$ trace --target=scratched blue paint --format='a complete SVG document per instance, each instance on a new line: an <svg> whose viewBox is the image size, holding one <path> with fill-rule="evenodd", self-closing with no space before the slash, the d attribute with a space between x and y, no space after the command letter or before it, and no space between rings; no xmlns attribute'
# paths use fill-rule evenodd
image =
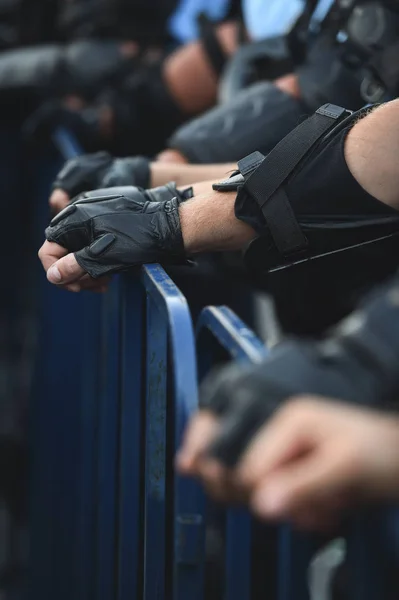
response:
<svg viewBox="0 0 399 600"><path fill-rule="evenodd" d="M179 446L187 420L198 407L196 364L194 335L188 306L186 301L176 286L159 265L149 265L143 268L143 282L150 300L151 311L155 313L155 305L161 316L158 325L167 324L171 361L174 366L172 376L173 389L175 446ZM172 594L174 600L201 600L203 596L204 530L203 512L204 508L202 492L194 481L175 475L172 483L174 491L174 514L173 539L167 541L168 553L172 554ZM160 367L160 356L149 357L151 365L151 358Z"/></svg>

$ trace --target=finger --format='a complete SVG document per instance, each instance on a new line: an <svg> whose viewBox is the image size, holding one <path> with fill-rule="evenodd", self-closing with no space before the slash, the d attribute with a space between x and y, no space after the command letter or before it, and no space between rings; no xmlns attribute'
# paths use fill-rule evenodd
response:
<svg viewBox="0 0 399 600"><path fill-rule="evenodd" d="M86 272L80 267L75 258L74 254L68 254L56 262L51 266L47 272L47 277L50 282L57 285L63 285L77 282Z"/></svg>
<svg viewBox="0 0 399 600"><path fill-rule="evenodd" d="M69 284L61 287L66 290L72 292L76 293L81 292L86 292L102 294L107 292L109 287L104 285L100 286L94 286L90 288L88 287L83 287L79 284L73 283L75 284Z"/></svg>
<svg viewBox="0 0 399 600"><path fill-rule="evenodd" d="M107 289L111 279L109 276L105 276L98 279L93 279L89 274L84 274L79 280L80 289L83 291L85 290L90 291L103 291Z"/></svg>
<svg viewBox="0 0 399 600"><path fill-rule="evenodd" d="M64 286L59 286L71 292L85 292L98 293L100 294L108 292L108 284L97 284L97 283L81 285L79 281L78 283L68 284Z"/></svg>
<svg viewBox="0 0 399 600"><path fill-rule="evenodd" d="M45 241L39 251L38 255L46 272L47 272L50 267L61 258L67 255L68 251L64 248L56 243Z"/></svg>
<svg viewBox="0 0 399 600"><path fill-rule="evenodd" d="M51 207L52 212L56 214L62 210L68 205L70 201L70 197L65 191L60 189L55 189L50 198L49 203Z"/></svg>
<svg viewBox="0 0 399 600"><path fill-rule="evenodd" d="M293 410L288 405L281 410L267 423L261 428L244 454L236 470L237 477L246 486L250 487L277 467L306 452L313 442L313 436L299 411Z"/></svg>
<svg viewBox="0 0 399 600"><path fill-rule="evenodd" d="M75 283L62 285L63 289L73 292L89 291L95 293L105 293L108 289L109 283L111 279L109 276L105 276L98 279L93 279L89 274L83 274Z"/></svg>
<svg viewBox="0 0 399 600"><path fill-rule="evenodd" d="M307 456L284 466L270 474L262 488L254 494L252 501L254 510L259 514L268 518L288 518L297 511L304 510L310 504L316 504L327 507L333 498L340 495L346 486L350 486L354 473L353 461L348 460L346 455L334 445L333 451L328 453L316 449Z"/></svg>
<svg viewBox="0 0 399 600"><path fill-rule="evenodd" d="M299 511L292 515L291 521L295 528L301 530L326 535L338 530L341 519L338 511L328 508L330 507L312 506L308 506L305 510Z"/></svg>
<svg viewBox="0 0 399 600"><path fill-rule="evenodd" d="M188 475L196 475L198 466L197 462L200 457L206 450L209 444L214 438L219 428L219 424L218 420L212 412L203 410L198 412L191 421L185 433L182 445L176 457L176 466L181 473Z"/></svg>
<svg viewBox="0 0 399 600"><path fill-rule="evenodd" d="M245 491L236 485L232 472L228 469L224 468L222 464L212 459L205 459L200 462L198 470L200 478L207 492L216 500L220 502L227 502L236 504L245 502L248 497Z"/></svg>

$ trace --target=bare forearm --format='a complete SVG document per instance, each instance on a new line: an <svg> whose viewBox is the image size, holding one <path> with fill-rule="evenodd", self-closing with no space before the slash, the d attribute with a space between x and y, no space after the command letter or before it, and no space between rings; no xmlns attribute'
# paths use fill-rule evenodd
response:
<svg viewBox="0 0 399 600"><path fill-rule="evenodd" d="M180 208L180 217L183 236L186 251L193 254L208 251L228 251L239 250L255 237L255 233L253 229L235 217L234 206L236 196L235 192L222 193L213 191L198 196L182 204Z"/></svg>
<svg viewBox="0 0 399 600"><path fill-rule="evenodd" d="M399 147L399 99L380 107L354 125L345 142L345 157L349 168L355 178L364 189L379 200L399 210L399 169L398 165ZM192 252L234 250L242 248L255 236L254 230L236 218L234 213L235 193L219 193L211 190L212 181L194 185L195 198L181 206L181 214L183 235L187 251Z"/></svg>
<svg viewBox="0 0 399 600"><path fill-rule="evenodd" d="M231 172L237 168L237 165L233 163L223 164L198 165L182 164L175 164L160 162L153 162L151 165L151 183L150 187L157 187L165 184L173 180L178 187L191 185L195 182L206 181L210 180L217 181L227 177Z"/></svg>

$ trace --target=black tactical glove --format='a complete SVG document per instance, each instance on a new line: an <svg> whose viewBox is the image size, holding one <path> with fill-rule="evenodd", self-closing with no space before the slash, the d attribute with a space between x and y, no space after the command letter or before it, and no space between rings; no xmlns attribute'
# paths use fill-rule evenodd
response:
<svg viewBox="0 0 399 600"><path fill-rule="evenodd" d="M92 192L72 203L53 219L46 231L46 239L62 246L70 252L74 252L77 262L90 276L94 278L151 262L172 263L184 262L185 254L178 209L181 202L192 196L192 189L188 190L171 198L170 188L164 187L149 191L145 191L138 188L130 187L124 189L122 194L118 193L112 194L112 190L106 190L106 195L94 196ZM168 199L161 201L165 193L169 195Z"/></svg>
<svg viewBox="0 0 399 600"><path fill-rule="evenodd" d="M398 409L397 399L399 391L399 372L397 368L399 357L399 278L397 274L393 282L368 299L363 308L354 313L340 324L325 341L319 342L292 340L278 346L262 364L244 367L233 364L204 382L202 398L202 408L208 408L221 418L221 431L210 452L227 465L235 464L255 434L278 408L289 398L303 394L314 394L362 406Z"/></svg>
<svg viewBox="0 0 399 600"><path fill-rule="evenodd" d="M53 189L60 189L66 192L72 198L85 191L100 188L107 188L117 186L135 186L146 189L149 185L150 181L150 161L144 157L136 157L116 159L106 152L99 152L92 154L82 155L67 161L63 168L58 174L52 186Z"/></svg>
<svg viewBox="0 0 399 600"><path fill-rule="evenodd" d="M135 201L140 203L140 197L143 204L149 201L152 202L164 202L176 198L180 203L193 197L193 188L186 188L183 192L177 189L175 182L170 182L168 184L147 190L133 186L122 185L96 189L84 192L73 198L72 203L82 199L94 198L113 196L120 196L129 195L132 191L132 189L138 189L141 193L141 197L136 196Z"/></svg>

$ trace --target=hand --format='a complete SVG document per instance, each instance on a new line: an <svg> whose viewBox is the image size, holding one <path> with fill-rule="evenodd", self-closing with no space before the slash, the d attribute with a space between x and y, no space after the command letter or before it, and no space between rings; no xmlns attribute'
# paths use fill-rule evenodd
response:
<svg viewBox="0 0 399 600"><path fill-rule="evenodd" d="M220 431L220 422L216 415L208 411L202 411L192 420L185 436L182 448L177 457L177 467L182 474L200 477L210 495L227 502L247 501L258 516L268 520L288 520L300 528L322 531L328 530L337 523L343 511L356 503L369 500L396 499L399 495L399 418L310 396L290 400L261 428L236 467L231 470L207 453Z"/></svg>
<svg viewBox="0 0 399 600"><path fill-rule="evenodd" d="M301 99L301 91L299 83L299 79L297 75L293 74L289 74L281 77L275 80L274 84L277 88L296 99Z"/></svg>
<svg viewBox="0 0 399 600"><path fill-rule="evenodd" d="M183 260L185 255L178 208L185 195L177 193L177 197L160 202L153 201L154 197L158 198L161 191L147 192L131 187L126 189L125 195L119 194L82 198L71 204L54 218L46 232L47 242L52 242L58 245L57 256L62 252L61 248L75 254L68 254L50 266L47 273L50 281L57 284L69 284L79 282L84 273L88 273L93 279L135 266L150 262L174 262ZM49 262L48 256L50 249L48 244L44 244L39 254L45 269Z"/></svg>
<svg viewBox="0 0 399 600"><path fill-rule="evenodd" d="M109 280L109 276L95 280L85 273L77 264L73 254L68 254L66 250L57 244L46 241L39 251L39 257L45 270L48 275L49 280L53 283L61 286L67 290L72 292L89 291L101 293L107 291ZM61 271L57 266L56 271L51 269L56 263L61 263ZM58 272L61 276L58 282Z"/></svg>
<svg viewBox="0 0 399 600"><path fill-rule="evenodd" d="M320 528L333 522L342 510L356 503L372 500L398 499L399 493L399 418L395 416L352 407L316 397L299 397L285 405L268 424L261 429L240 462L236 472L237 481L249 492L252 509L261 517L268 519L289 520L300 526L311 529Z"/></svg>
<svg viewBox="0 0 399 600"><path fill-rule="evenodd" d="M224 462L211 455L210 450L221 435L225 434L226 425L240 410L242 399L238 392L238 398L234 395L233 390L241 389L243 380L251 369L244 368L234 363L227 367L216 371L206 378L201 389L201 408L191 421L186 431L181 448L176 457L176 467L183 475L199 477L207 489L208 493L220 501L230 502L241 502L247 500L247 492L234 475L234 469L229 468Z"/></svg>
<svg viewBox="0 0 399 600"><path fill-rule="evenodd" d="M55 213L66 207L70 200L85 191L108 187L134 185L139 187L148 188L150 181L150 161L143 157L137 157L118 159L114 159L105 151L92 154L84 155L69 160L57 176L53 186L53 192L50 198L50 205Z"/></svg>

